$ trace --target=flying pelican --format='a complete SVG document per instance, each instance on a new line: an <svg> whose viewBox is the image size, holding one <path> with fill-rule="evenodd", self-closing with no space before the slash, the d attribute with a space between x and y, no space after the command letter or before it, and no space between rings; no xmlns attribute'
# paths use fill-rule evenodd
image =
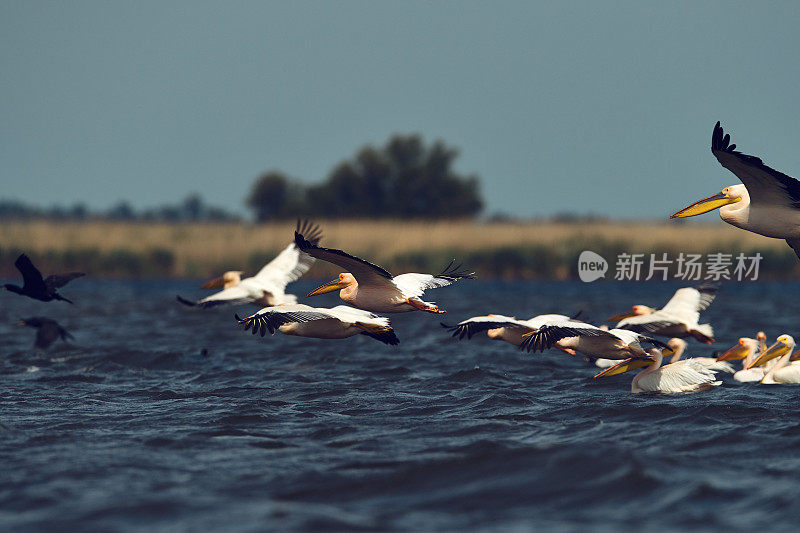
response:
<svg viewBox="0 0 800 533"><path fill-rule="evenodd" d="M744 337L740 338L738 343L717 358L720 362L736 360L743 360L742 365L742 370L735 372L733 376L734 380L741 382L757 382L762 380L766 372L765 367L757 367L749 368L756 357L757 352L762 353L766 351L766 346L762 339L766 339L763 332L759 332L759 338L755 339ZM761 347L763 343L763 350Z"/></svg>
<svg viewBox="0 0 800 533"><path fill-rule="evenodd" d="M711 370L724 372L734 374L734 369L731 364L712 357L693 357L687 360L694 361ZM678 362L681 358L687 346L687 342L679 338L672 338L667 343L668 348L662 351L662 356L667 356L671 353L670 363Z"/></svg>
<svg viewBox="0 0 800 533"><path fill-rule="evenodd" d="M720 207L719 214L722 220L734 226L768 237L784 239L800 257L800 181L765 165L759 158L735 151L736 145L730 143L730 136L724 132L718 121L712 135L712 152L723 167L731 171L741 180L742 184L726 187L720 193L698 201L673 214L670 218L677 218L695 216Z"/></svg>
<svg viewBox="0 0 800 533"><path fill-rule="evenodd" d="M397 345L399 341L388 319L366 311L346 306L337 306L333 308L316 308L301 304L290 304L272 307L266 307L254 314L243 319L236 316L238 323L244 325L245 331L251 328L254 335L259 332L263 338L267 330L273 335L277 329L283 334L324 339L337 339L350 337L359 334L363 334L390 345Z"/></svg>
<svg viewBox="0 0 800 533"><path fill-rule="evenodd" d="M203 308L232 304L237 305L253 303L265 306L292 304L298 302L295 295L285 293L285 288L288 283L295 281L303 275L315 261L313 257L299 250L293 241L279 254L252 277L241 279L242 271L228 271L223 276L207 282L201 288L223 288L223 290L212 295L193 302L177 296L178 301L189 306L199 306ZM322 233L319 227L306 221L298 221L297 229L307 233L311 242L316 243L321 239Z"/></svg>
<svg viewBox="0 0 800 533"><path fill-rule="evenodd" d="M631 382L631 393L654 392L669 394L674 393L700 392L721 385L721 381L716 380L714 371L711 370L691 359L677 361L661 367L662 355L658 349L653 348L647 351L654 358L652 362L640 359L627 359L595 375L594 379L620 374L637 368L648 367L636 375Z"/></svg>
<svg viewBox="0 0 800 533"><path fill-rule="evenodd" d="M435 313L446 313L434 304L421 299L425 290L447 286L463 278L474 278L474 273L460 271L461 265L454 265L453 261L438 275L411 273L394 276L379 266L336 249L323 248L308 240L299 232L295 232L295 244L304 252L314 257L337 265L348 270L339 274L337 279L319 287L307 295L309 297L334 291L340 290L340 297L344 302L364 310L382 313L397 313L417 310Z"/></svg>
<svg viewBox="0 0 800 533"><path fill-rule="evenodd" d="M56 289L63 287L72 280L85 275L84 273L76 272L58 275L51 275L45 278L25 254L21 254L15 261L15 266L21 273L23 277L23 287L11 284L6 284L2 286L3 289L38 300L46 302L54 300L60 300L73 304L72 301L60 295Z"/></svg>
<svg viewBox="0 0 800 533"><path fill-rule="evenodd" d="M615 328L630 330L655 335L673 337L682 337L691 336L701 342L708 344L714 343L712 327L708 324L699 324L699 312L707 308L715 298L717 290L716 286L705 285L695 288L689 287L678 289L673 296L662 309L656 310L643 305L634 305L631 313L625 313L606 319L610 321L619 321Z"/></svg>
<svg viewBox="0 0 800 533"><path fill-rule="evenodd" d="M777 338L777 342L756 358L757 359L750 364L750 368L762 365L771 360L780 357L777 363L768 369L760 383L769 384L800 384L800 352L792 353L795 347L795 342L792 336L784 334Z"/></svg>
<svg viewBox="0 0 800 533"><path fill-rule="evenodd" d="M54 320L46 317L35 316L25 319L21 319L18 323L19 326L25 326L35 328L37 331L34 346L37 348L45 349L52 345L59 337L65 342L69 339L75 339L70 333Z"/></svg>
<svg viewBox="0 0 800 533"><path fill-rule="evenodd" d="M453 326L442 323L442 327L453 333L452 337L460 339L471 339L475 334L485 331L490 339L504 341L518 347L523 341L523 335L535 331L546 323L556 321L569 321L570 317L557 314L546 314L535 316L527 320L522 320L502 315L491 314L484 316L478 316L467 319ZM554 346L575 356L575 350L561 347L557 342Z"/></svg>
<svg viewBox="0 0 800 533"><path fill-rule="evenodd" d="M642 349L641 343L647 343L655 346L666 347L664 343L633 331L621 329L604 330L595 326L575 320L554 321L540 327L537 331L526 334L519 349L529 351L542 351L553 346L557 342L564 348L570 348L588 357L620 360L630 358L640 358L653 361L653 357Z"/></svg>

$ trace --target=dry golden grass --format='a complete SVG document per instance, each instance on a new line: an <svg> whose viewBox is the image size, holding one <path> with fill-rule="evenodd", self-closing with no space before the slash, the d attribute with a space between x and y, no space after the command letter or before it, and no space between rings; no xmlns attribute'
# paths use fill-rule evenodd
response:
<svg viewBox="0 0 800 533"><path fill-rule="evenodd" d="M394 258L440 250L448 252L478 252L507 248L544 247L556 249L568 247L587 247L596 242L613 242L632 250L650 251L656 246L689 251L723 251L731 246L742 249L781 250L787 247L783 241L763 237L731 227L721 222L691 223L628 221L571 224L543 222L519 223L477 223L470 221L318 221L324 231L323 246L341 248L384 265L391 269ZM172 271L164 274L205 276L227 268L239 268L256 258L269 256L287 245L293 237L294 222L279 222L261 225L243 224L180 224L105 222L70 222L30 221L0 223L0 248L24 250L36 255L74 250L94 250L104 253L122 250L145 254L157 249L168 250L173 256Z"/></svg>

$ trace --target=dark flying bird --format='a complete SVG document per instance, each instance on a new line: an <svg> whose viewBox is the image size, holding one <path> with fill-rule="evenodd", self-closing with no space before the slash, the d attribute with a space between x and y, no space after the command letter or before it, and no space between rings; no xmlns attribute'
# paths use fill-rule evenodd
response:
<svg viewBox="0 0 800 533"><path fill-rule="evenodd" d="M741 180L742 184L726 187L720 193L700 200L671 215L671 218L691 217L719 208L719 215L722 220L732 225L767 237L785 239L800 258L800 181L767 166L758 158L735 150L736 144L730 144L730 136L724 132L718 121L712 135L712 152L722 166L731 171Z"/></svg>
<svg viewBox="0 0 800 533"><path fill-rule="evenodd" d="M331 282L319 287L307 295L309 297L338 290L343 301L358 308L379 313L397 313L417 310L435 313L445 313L434 304L421 299L425 290L447 286L463 278L473 278L475 273L460 271L461 265L454 265L452 261L441 273L435 275L416 273L410 273L394 276L381 267L340 250L320 247L306 239L301 233L295 231L295 244L304 252L314 257L337 265L348 270Z"/></svg>
<svg viewBox="0 0 800 533"><path fill-rule="evenodd" d="M37 316L19 320L18 325L36 328L37 332L34 346L38 348L45 349L52 345L54 342L60 338L65 342L69 339L74 339L74 337L54 320L46 317L41 317Z"/></svg>
<svg viewBox="0 0 800 533"><path fill-rule="evenodd" d="M56 289L63 287L72 280L85 275L84 273L77 272L55 275L51 275L44 279L42 275L25 254L21 254L14 263L16 267L21 273L23 277L23 287L11 284L6 284L2 286L3 289L38 300L47 302L53 300L61 300L73 304L73 302L59 294Z"/></svg>

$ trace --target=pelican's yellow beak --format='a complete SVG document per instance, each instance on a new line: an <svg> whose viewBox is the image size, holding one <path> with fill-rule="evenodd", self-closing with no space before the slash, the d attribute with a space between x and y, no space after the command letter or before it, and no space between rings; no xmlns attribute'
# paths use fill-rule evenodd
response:
<svg viewBox="0 0 800 533"><path fill-rule="evenodd" d="M748 367L748 369L763 365L773 359L785 355L789 352L790 348L788 345L780 341L779 341L774 344L765 352L758 356Z"/></svg>
<svg viewBox="0 0 800 533"><path fill-rule="evenodd" d="M606 321L611 322L617 322L623 320L623 319L632 317L637 316L636 313L632 312L627 312L629 313L624 313L616 315L606 319Z"/></svg>
<svg viewBox="0 0 800 533"><path fill-rule="evenodd" d="M741 198L730 198L723 191L717 194L700 200L671 215L670 218L681 218L699 215L726 205L737 202Z"/></svg>
<svg viewBox="0 0 800 533"><path fill-rule="evenodd" d="M341 282L338 278L317 288L308 294L307 293L307 297L323 294L346 288L350 283Z"/></svg>
<svg viewBox="0 0 800 533"><path fill-rule="evenodd" d="M738 360L745 359L749 351L747 347L741 344L737 344L725 352L717 358L717 361L725 361Z"/></svg>
<svg viewBox="0 0 800 533"><path fill-rule="evenodd" d="M220 276L209 281L201 286L201 288L206 289L218 289L223 288L224 284L224 277Z"/></svg>
<svg viewBox="0 0 800 533"><path fill-rule="evenodd" d="M672 357L675 353L673 349L668 347L662 349L662 357L665 359L669 357Z"/></svg>
<svg viewBox="0 0 800 533"><path fill-rule="evenodd" d="M648 366L653 363L651 361L640 359L629 358L629 359L624 360L617 364L602 371L594 376L594 379L611 376L624 373L636 369Z"/></svg>

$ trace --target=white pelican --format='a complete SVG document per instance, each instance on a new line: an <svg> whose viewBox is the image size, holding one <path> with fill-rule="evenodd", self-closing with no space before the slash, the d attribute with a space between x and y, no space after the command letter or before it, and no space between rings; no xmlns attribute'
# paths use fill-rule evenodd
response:
<svg viewBox="0 0 800 533"><path fill-rule="evenodd" d="M637 368L648 367L636 375L631 382L631 393L654 392L669 394L678 393L699 392L721 385L721 381L716 380L714 371L711 370L691 359L677 361L661 367L662 355L658 349L652 348L648 352L655 360L651 362L639 359L628 359L595 375L594 379L620 374Z"/></svg>
<svg viewBox="0 0 800 533"><path fill-rule="evenodd" d="M791 353L795 347L795 342L792 336L784 334L777 338L777 342L770 347L767 351L761 354L751 363L750 367L755 367L760 366L775 358L781 357L777 363L768 369L760 383L769 384L800 384L800 353Z"/></svg>
<svg viewBox="0 0 800 533"><path fill-rule="evenodd" d="M699 312L707 308L716 296L717 287L706 285L695 288L689 287L678 289L673 296L662 309L656 310L643 305L634 305L632 313L625 313L606 319L610 321L619 321L615 328L625 329L655 335L674 337L682 337L691 336L701 342L709 344L714 343L712 327L708 324L699 324Z"/></svg>
<svg viewBox="0 0 800 533"><path fill-rule="evenodd" d="M485 331L490 339L504 341L518 347L523 341L523 335L535 331L544 324L555 321L567 321L572 319L564 315L554 314L546 314L535 316L526 320L521 320L503 315L489 314L491 315L473 317L460 322L453 327L443 323L442 326L452 333L452 337L460 339L471 339L475 334ZM575 351L568 348L563 348L557 342L554 346L575 356Z"/></svg>
<svg viewBox="0 0 800 533"><path fill-rule="evenodd" d="M290 304L271 307L266 307L254 314L243 319L236 316L238 323L244 325L245 330L251 329L254 335L260 332L262 338L268 330L273 335L277 329L283 334L324 339L337 339L350 337L359 334L363 334L390 345L397 345L399 341L388 319L366 311L346 306L337 306L333 308L316 308L301 304Z"/></svg>
<svg viewBox="0 0 800 533"><path fill-rule="evenodd" d="M731 364L712 357L693 357L686 360L692 360L711 370L724 372L734 374L734 369ZM687 346L687 342L679 338L672 338L667 343L668 348L662 351L662 356L667 356L671 353L670 363L678 362L681 358Z"/></svg>
<svg viewBox="0 0 800 533"><path fill-rule="evenodd" d="M762 380L766 372L764 367L760 367L748 368L755 359L757 352L764 353L766 348L760 349L760 340L744 337L738 339L738 343L717 358L720 362L736 360L743 360L742 364L743 366L742 370L735 372L733 376L734 380L741 382L757 382ZM761 336L764 332L759 332Z"/></svg>
<svg viewBox="0 0 800 533"><path fill-rule="evenodd" d="M645 343L666 348L666 344L636 332L622 329L604 330L593 325L573 320L566 321L555 321L545 324L536 331L526 334L520 349L530 351L543 351L557 343L564 348L570 348L588 357L620 360L633 357L653 360L653 357L642 349L641 343Z"/></svg>
<svg viewBox="0 0 800 533"><path fill-rule="evenodd" d="M222 305L237 305L253 303L265 306L292 304L297 302L296 295L284 293L286 285L300 278L316 260L302 251L292 242L253 277L241 279L242 271L228 271L223 276L207 282L202 288L214 288L225 287L221 291L192 303L177 295L178 301L189 306L198 306L205 308ZM298 221L297 229L307 232L311 242L316 243L321 239L322 233L319 227L306 221Z"/></svg>
<svg viewBox="0 0 800 533"><path fill-rule="evenodd" d="M295 244L304 252L314 257L344 267L348 271L342 273L333 281L319 287L307 295L309 297L334 291L340 289L340 297L344 302L364 310L383 313L397 313L417 310L435 313L446 313L434 304L421 299L425 290L447 286L463 278L473 278L475 273L459 271L461 265L454 265L453 261L438 275L411 273L394 276L381 267L337 249L323 248L308 240L299 232L295 232Z"/></svg>
<svg viewBox="0 0 800 533"><path fill-rule="evenodd" d="M731 171L741 180L742 184L726 187L720 193L698 201L673 214L670 218L690 217L718 208L721 219L734 226L768 237L784 239L800 257L800 181L767 166L759 158L735 151L736 145L730 143L730 137L717 122L712 135L712 152L723 167Z"/></svg>

